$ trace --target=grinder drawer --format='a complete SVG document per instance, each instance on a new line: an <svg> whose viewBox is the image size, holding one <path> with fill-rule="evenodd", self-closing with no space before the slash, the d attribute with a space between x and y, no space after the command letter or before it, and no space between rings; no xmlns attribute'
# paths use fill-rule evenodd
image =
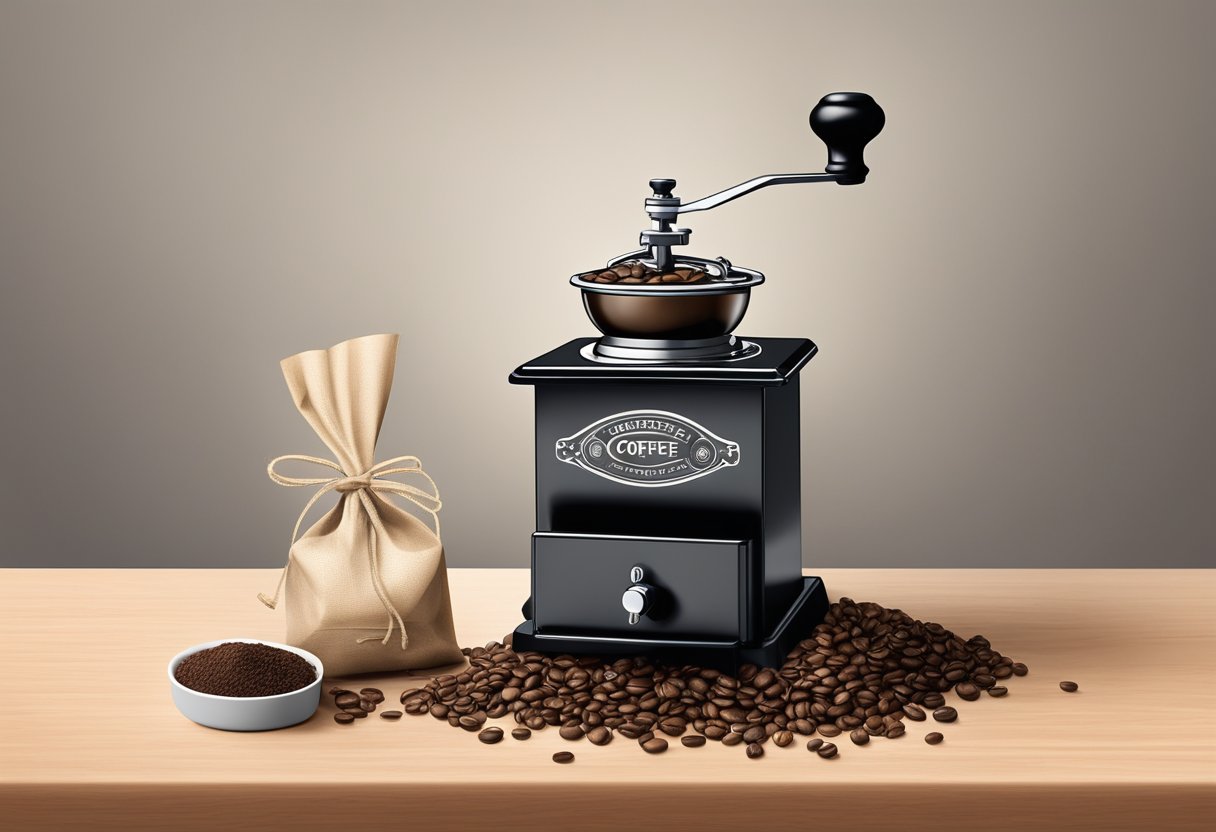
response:
<svg viewBox="0 0 1216 832"><path fill-rule="evenodd" d="M538 635L580 634L624 638L676 638L749 642L753 636L753 570L751 541L644 537L538 532L533 535L532 572L532 616ZM629 605L643 610L633 625L622 597L634 585L642 588L630 594Z"/></svg>

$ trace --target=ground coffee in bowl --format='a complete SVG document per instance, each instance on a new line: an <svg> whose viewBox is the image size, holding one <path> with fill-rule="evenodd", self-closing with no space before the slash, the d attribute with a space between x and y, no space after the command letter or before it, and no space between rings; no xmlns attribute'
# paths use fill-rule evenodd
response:
<svg viewBox="0 0 1216 832"><path fill-rule="evenodd" d="M313 683L317 677L315 668L306 660L297 654L264 644L243 642L227 642L187 656L175 669L174 678L183 686L202 693L231 697L255 697L272 696L296 691Z"/></svg>

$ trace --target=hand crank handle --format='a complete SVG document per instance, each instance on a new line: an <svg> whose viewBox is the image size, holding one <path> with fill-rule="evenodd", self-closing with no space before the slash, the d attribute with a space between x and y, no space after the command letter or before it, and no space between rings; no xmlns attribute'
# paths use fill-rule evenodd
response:
<svg viewBox="0 0 1216 832"><path fill-rule="evenodd" d="M781 174L756 177L712 195L676 207L674 213L681 214L710 209L762 188L773 185L824 182L852 185L864 182L869 171L864 162L864 147L879 134L885 123L885 113L870 95L862 93L838 92L824 96L811 112L809 119L811 129L826 143L828 150L828 163L824 173ZM669 196L675 184L674 180L654 180L651 184L661 183L661 187L655 189L656 195Z"/></svg>

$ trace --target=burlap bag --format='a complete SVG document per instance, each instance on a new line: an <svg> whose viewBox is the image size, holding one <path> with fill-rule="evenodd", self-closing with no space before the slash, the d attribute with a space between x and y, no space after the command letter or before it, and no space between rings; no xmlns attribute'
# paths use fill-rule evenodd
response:
<svg viewBox="0 0 1216 832"><path fill-rule="evenodd" d="M374 451L392 385L398 335L375 335L346 341L327 350L307 351L283 360L280 365L297 408L334 455L336 461L301 455L282 456L269 463L268 474L279 485L317 488L296 522L288 559L273 597L258 596L272 610L285 590L287 642L318 655L329 676L430 667L462 660L454 632L443 548L439 536L438 512L441 506L437 489L417 458L405 455L374 464ZM289 460L326 466L337 476L306 478L282 475L275 466ZM303 519L318 500L330 493L338 494L338 503L297 539ZM434 521L435 530L387 498L390 494L406 499ZM428 484L425 490L390 478L411 475Z"/></svg>

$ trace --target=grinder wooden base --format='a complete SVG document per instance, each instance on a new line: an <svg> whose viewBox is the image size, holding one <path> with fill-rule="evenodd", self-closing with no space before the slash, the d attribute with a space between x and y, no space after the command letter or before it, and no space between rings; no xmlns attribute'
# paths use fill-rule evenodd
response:
<svg viewBox="0 0 1216 832"><path fill-rule="evenodd" d="M536 633L531 618L531 598L523 607L525 621L514 630L512 649L518 652L533 651L553 654L590 655L612 658L643 656L668 665L690 665L715 668L724 672L735 673L741 665L750 663L765 667L780 667L788 654L798 642L806 638L823 619L828 607L827 595L822 581L816 577L804 577L802 590L785 615L763 642L756 644L690 640L672 641L591 636L571 633Z"/></svg>

